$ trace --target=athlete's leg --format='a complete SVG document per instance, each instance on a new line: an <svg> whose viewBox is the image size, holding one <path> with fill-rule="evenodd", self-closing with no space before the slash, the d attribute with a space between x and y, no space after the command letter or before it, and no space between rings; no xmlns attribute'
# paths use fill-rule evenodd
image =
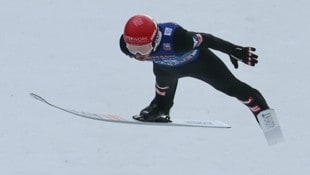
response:
<svg viewBox="0 0 310 175"><path fill-rule="evenodd" d="M208 83L216 89L230 96L235 97L249 107L255 116L261 111L269 108L263 96L258 90L253 88L247 84L239 80L234 76L223 62L214 54L210 50L206 49L202 51L201 59L200 57L195 64L195 70L191 76L195 77Z"/></svg>
<svg viewBox="0 0 310 175"><path fill-rule="evenodd" d="M152 104L155 103L163 110L167 113L169 114L170 109L173 105L175 94L177 88L178 80L177 72L174 72L173 69L162 67L159 66L154 64L153 69L154 74L156 78L155 90L156 92L155 97L152 102Z"/></svg>

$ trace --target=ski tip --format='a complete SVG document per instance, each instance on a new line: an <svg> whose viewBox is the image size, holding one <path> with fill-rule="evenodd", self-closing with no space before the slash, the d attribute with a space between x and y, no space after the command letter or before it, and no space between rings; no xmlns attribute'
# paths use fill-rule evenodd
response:
<svg viewBox="0 0 310 175"><path fill-rule="evenodd" d="M47 101L38 95L33 93L28 94L33 97L35 99L46 103Z"/></svg>

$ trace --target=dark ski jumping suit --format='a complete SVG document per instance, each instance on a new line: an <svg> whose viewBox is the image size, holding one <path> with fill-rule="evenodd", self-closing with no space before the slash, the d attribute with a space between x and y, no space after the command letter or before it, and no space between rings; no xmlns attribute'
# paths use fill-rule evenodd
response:
<svg viewBox="0 0 310 175"><path fill-rule="evenodd" d="M223 40L210 34L187 31L179 25L174 23L159 23L158 25L159 31L162 35L161 41L156 50L151 53L149 58L153 63L153 71L156 78L156 94L150 105L150 106L155 105L157 112L160 111L168 115L170 110L173 105L174 98L179 78L186 77L192 77L203 81L209 84L216 89L228 95L236 98L249 107L249 108L255 116L261 111L269 108L264 98L259 91L239 80L234 76L220 58L213 53L210 49L218 50L229 55L236 69L238 66L237 60L253 66L257 63L257 59L251 60L246 59L252 54L257 58L257 56L249 51L254 51L254 48L246 47L242 47ZM123 36L120 37L120 47L123 53L131 57L136 57L129 52L124 41Z"/></svg>

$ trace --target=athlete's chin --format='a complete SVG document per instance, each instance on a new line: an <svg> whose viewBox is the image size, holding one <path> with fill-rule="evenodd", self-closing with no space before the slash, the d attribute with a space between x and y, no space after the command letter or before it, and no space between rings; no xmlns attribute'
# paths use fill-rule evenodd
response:
<svg viewBox="0 0 310 175"><path fill-rule="evenodd" d="M149 59L149 56L147 55L143 56L145 55L138 55L140 56L136 56L135 59L139 61L145 61Z"/></svg>
<svg viewBox="0 0 310 175"><path fill-rule="evenodd" d="M136 60L141 61L145 61L145 59L143 58L136 58Z"/></svg>

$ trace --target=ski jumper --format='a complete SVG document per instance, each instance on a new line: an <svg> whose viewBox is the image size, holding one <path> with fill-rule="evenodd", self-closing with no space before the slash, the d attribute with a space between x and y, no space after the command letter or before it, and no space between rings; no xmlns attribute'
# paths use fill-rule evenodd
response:
<svg viewBox="0 0 310 175"><path fill-rule="evenodd" d="M264 98L259 91L253 88L247 84L237 79L219 57L214 54L210 49L217 50L227 54L231 53L233 49L237 46L229 42L225 41L210 34L187 31L176 23L160 23L158 26L159 30L162 34L162 37L157 49L150 54L149 58L153 63L153 70L156 80L155 90L156 90L155 96L151 103L156 103L164 112L168 113L173 105L175 94L177 88L178 80L183 77L192 77L204 81L216 89L228 95L236 98L250 108L255 116L261 111L269 108ZM128 50L124 41L123 36L120 37L120 47L123 53L124 53L130 57L135 57Z"/></svg>

